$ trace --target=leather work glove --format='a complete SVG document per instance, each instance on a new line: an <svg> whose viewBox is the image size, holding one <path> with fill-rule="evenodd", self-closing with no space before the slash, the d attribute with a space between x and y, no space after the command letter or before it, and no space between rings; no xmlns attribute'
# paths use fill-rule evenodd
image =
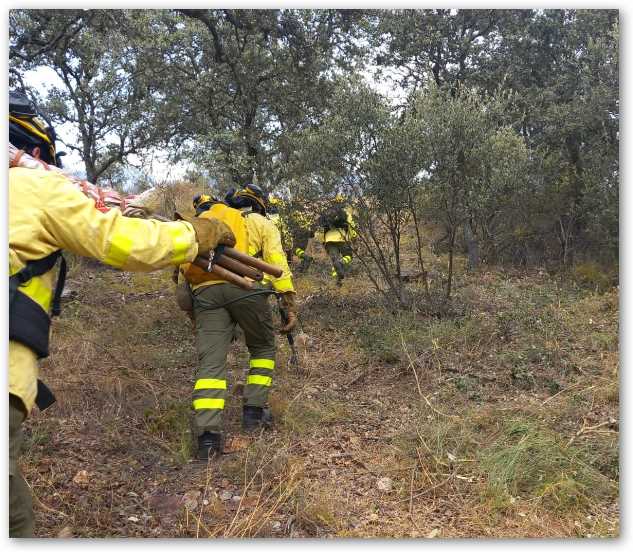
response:
<svg viewBox="0 0 633 552"><path fill-rule="evenodd" d="M199 250L199 255L207 256L209 252L221 244L226 246L233 247L236 242L234 234L228 225L219 219L211 218L201 218L185 216L175 212L175 220L183 220L189 223L193 226L198 244Z"/></svg>
<svg viewBox="0 0 633 552"><path fill-rule="evenodd" d="M123 212L123 216L134 218L144 218L142 219L148 218L148 213L141 207L137 207L130 204Z"/></svg>
<svg viewBox="0 0 633 552"><path fill-rule="evenodd" d="M286 292L281 295L281 306L286 313L287 319L285 325L279 330L283 334L290 333L296 326L298 321L297 316L295 298L296 294L293 292Z"/></svg>

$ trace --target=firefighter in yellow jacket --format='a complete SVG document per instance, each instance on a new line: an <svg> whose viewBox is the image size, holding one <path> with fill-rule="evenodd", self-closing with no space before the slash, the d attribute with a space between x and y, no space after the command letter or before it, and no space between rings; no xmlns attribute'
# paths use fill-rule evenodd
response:
<svg viewBox="0 0 633 552"><path fill-rule="evenodd" d="M352 261L352 242L357 235L351 206L346 205L345 198L338 194L318 219L317 224L320 228L314 235L323 243L332 263L331 276L336 279L337 286L341 286L344 278L348 272Z"/></svg>
<svg viewBox="0 0 633 552"><path fill-rule="evenodd" d="M198 442L198 458L205 460L223 451L223 414L227 393L226 357L236 324L243 330L250 357L249 368L244 393L242 424L244 430L251 431L267 426L271 421L267 403L275 368L275 338L271 311L267 298L272 292L264 286L255 286L255 291L247 291L189 264L180 268L191 288L198 357L199 361L193 392L194 424ZM215 217L227 223L236 237L236 249L254 256L261 256L265 262L283 268L282 277L270 279L275 292L281 294L283 305L288 313L288 322L280 331L289 332L296 326L295 292L291 275L282 246L279 232L272 221L265 217L266 208L265 199L259 187L250 184L243 189L229 194L227 201L231 207L208 196L194 197L194 205L199 218Z"/></svg>
<svg viewBox="0 0 633 552"><path fill-rule="evenodd" d="M148 271L193 260L199 251L215 248L219 243L234 244L234 236L225 224L216 220L198 220L166 222L126 218L116 208L104 214L96 209L93 201L84 195L59 172L11 167L8 175L9 257L9 446L10 450L9 481L9 533L11 537L33 537L33 515L30 491L17 466L22 439L22 423L36 403L42 408L49 392L38 380L38 359L48 356L50 312L57 315L65 272L61 250L68 250L80 255L94 258L122 270ZM52 165L58 165L54 130L40 115L34 105L22 93L10 93L9 136L12 145ZM54 283L54 265L61 260L57 284Z"/></svg>
<svg viewBox="0 0 633 552"><path fill-rule="evenodd" d="M316 218L306 205L301 205L297 202L290 211L288 218L293 247L293 253L301 260L297 270L302 272L307 271L314 258L307 253L308 243L314 234Z"/></svg>
<svg viewBox="0 0 633 552"><path fill-rule="evenodd" d="M280 211L282 211L284 207L283 201L277 198L270 197L266 203L266 217L274 223L280 234L282 246L288 262L290 263L292 259L292 238L284 216Z"/></svg>

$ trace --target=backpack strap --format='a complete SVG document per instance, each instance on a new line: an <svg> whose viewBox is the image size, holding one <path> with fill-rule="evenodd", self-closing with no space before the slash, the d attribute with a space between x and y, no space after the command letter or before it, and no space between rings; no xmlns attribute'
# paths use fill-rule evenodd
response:
<svg viewBox="0 0 633 552"><path fill-rule="evenodd" d="M52 302L51 316L57 316L60 312L61 295L63 290L67 271L67 265L59 249L44 258L27 262L26 266L15 274L9 277L9 339L22 343L34 351L40 359L48 356L48 350L50 319L49 314L35 301L19 290L19 286L26 284L34 277L40 276L52 269L59 258L61 258L61 262Z"/></svg>
<svg viewBox="0 0 633 552"><path fill-rule="evenodd" d="M61 311L61 296L65 283L67 272L67 264L60 249L43 258L36 260L28 261L25 267L15 274L10 277L10 302L13 298L15 292L19 286L25 284L34 277L42 275L51 270L59 259L61 258L60 266L56 285L52 302L52 307L51 316L58 316Z"/></svg>
<svg viewBox="0 0 633 552"><path fill-rule="evenodd" d="M43 258L29 261L25 265L19 272L9 277L18 281L18 285L22 285L26 283L35 276L40 276L49 271L53 268L58 259L61 255L61 250L58 250Z"/></svg>
<svg viewBox="0 0 633 552"><path fill-rule="evenodd" d="M64 257L60 251L60 260L61 258L59 269L55 290L52 302L51 316L58 316L61 311L61 298L65 283L66 279L67 271L67 265L66 261Z"/></svg>

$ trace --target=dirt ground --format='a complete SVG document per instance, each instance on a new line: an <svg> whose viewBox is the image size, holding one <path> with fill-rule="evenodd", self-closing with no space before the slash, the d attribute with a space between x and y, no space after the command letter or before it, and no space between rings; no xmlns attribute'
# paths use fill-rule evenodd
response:
<svg viewBox="0 0 633 552"><path fill-rule="evenodd" d="M328 280L327 266L318 263L299 279L301 330L297 336L301 368L288 367L289 347L281 336L271 401L276 428L251 437L241 432L241 385L248 356L241 338L234 342L229 355L230 381L226 415L226 454L206 464L192 459L190 398L196 362L191 324L175 305L168 273L133 275L74 262L67 286L72 291L54 328L51 357L42 364L42 377L55 391L59 403L27 420L23 471L35 494L36 534L42 537L428 537L606 537L618 535L618 395L617 290L601 294L579 289L563 289L547 275L486 270L459 280L456 303L449 313L392 315L359 273L338 289ZM503 457L503 451L515 450L540 466L535 474ZM578 475L578 458L587 469Z"/></svg>

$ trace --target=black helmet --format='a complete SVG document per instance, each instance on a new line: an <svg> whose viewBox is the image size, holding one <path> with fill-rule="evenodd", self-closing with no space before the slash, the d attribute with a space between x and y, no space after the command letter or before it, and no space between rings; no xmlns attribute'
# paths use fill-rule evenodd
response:
<svg viewBox="0 0 633 552"><path fill-rule="evenodd" d="M214 203L218 203L221 202L212 195L204 194L196 194L193 198L193 206L195 210L197 216L203 212L209 210Z"/></svg>
<svg viewBox="0 0 633 552"><path fill-rule="evenodd" d="M225 195L224 200L229 206L233 207L232 203L235 201L235 194L237 190L233 187L231 187L227 192Z"/></svg>
<svg viewBox="0 0 633 552"><path fill-rule="evenodd" d="M247 184L244 188L234 193L231 199L231 206L236 206L236 208L251 206L256 211L266 214L268 196L258 185L252 184Z"/></svg>
<svg viewBox="0 0 633 552"><path fill-rule="evenodd" d="M203 205L208 204L212 202L218 202L211 195L205 194L196 194L193 198L193 205L194 209L197 209Z"/></svg>
<svg viewBox="0 0 633 552"><path fill-rule="evenodd" d="M55 142L56 134L48 119L40 112L24 93L10 90L9 107L9 142L18 148L23 149L29 153L36 147L40 147L40 158L47 163L61 167L60 157L65 154L56 152Z"/></svg>

